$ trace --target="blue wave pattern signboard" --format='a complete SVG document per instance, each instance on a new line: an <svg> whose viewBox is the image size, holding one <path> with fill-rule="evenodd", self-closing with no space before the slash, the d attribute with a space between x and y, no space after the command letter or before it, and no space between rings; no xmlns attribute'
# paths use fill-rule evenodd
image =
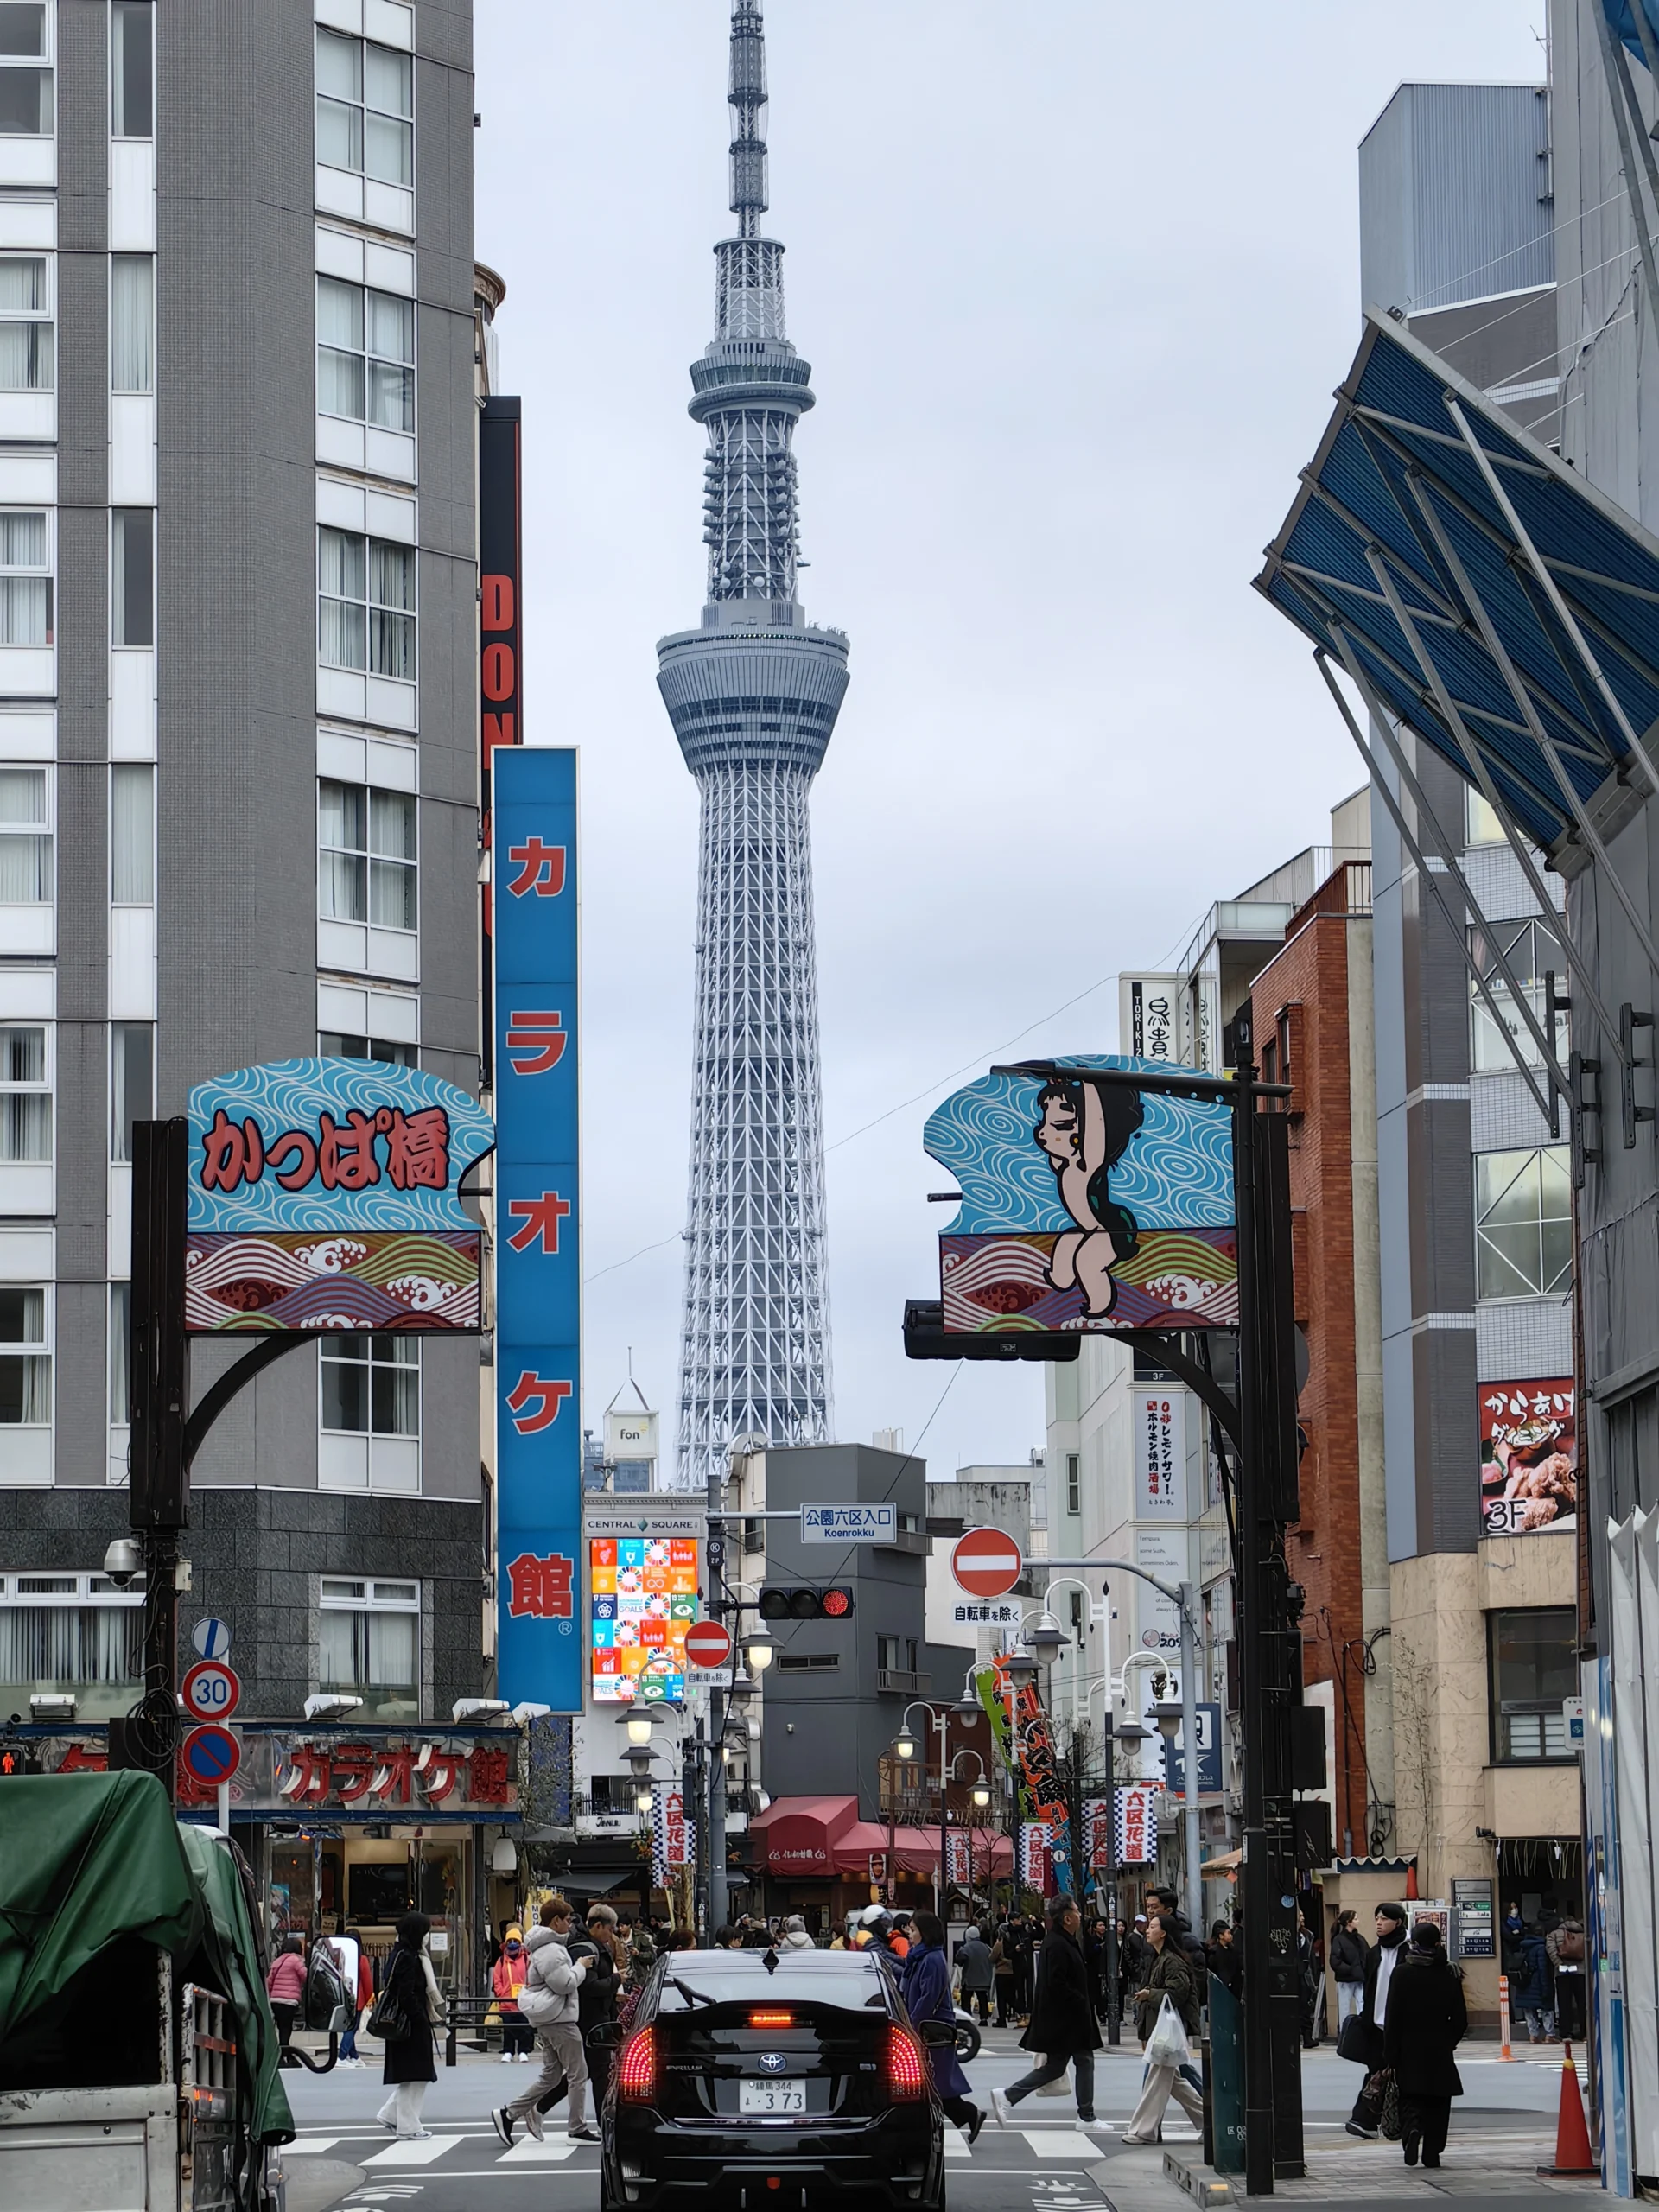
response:
<svg viewBox="0 0 1659 2212"><path fill-rule="evenodd" d="M995 1072L949 1096L926 1122L924 1148L957 1179L963 1208L941 1236L941 1293L944 1329L962 1332L1166 1326L1236 1326L1238 1317L1231 1105L1225 1099L1179 1098L1118 1082L1090 1082L1090 1071L1179 1076L1170 1064L1110 1056L1069 1056L1034 1069Z"/></svg>
<svg viewBox="0 0 1659 2212"><path fill-rule="evenodd" d="M246 1068L195 1086L188 1097L191 1158L187 1226L186 1326L195 1333L477 1331L480 1325L480 1231L458 1202L461 1179L494 1145L493 1122L467 1094L424 1071L378 1062L311 1058Z"/></svg>
<svg viewBox="0 0 1659 2212"><path fill-rule="evenodd" d="M499 1129L496 1217L496 1314L499 1694L512 1703L533 1700L570 1713L582 1709L579 1088L576 756L573 748L502 747L494 750L492 837L495 963L495 1096Z"/></svg>

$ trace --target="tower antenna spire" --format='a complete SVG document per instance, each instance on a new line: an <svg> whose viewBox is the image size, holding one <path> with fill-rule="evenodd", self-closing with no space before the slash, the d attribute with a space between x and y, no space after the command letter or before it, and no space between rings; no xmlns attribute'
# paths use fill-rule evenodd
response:
<svg viewBox="0 0 1659 2212"><path fill-rule="evenodd" d="M767 152L765 137L767 98L765 32L761 0L733 0L728 100L734 118L731 150L731 211L739 217L740 235L747 239L759 237L760 217L768 207Z"/></svg>

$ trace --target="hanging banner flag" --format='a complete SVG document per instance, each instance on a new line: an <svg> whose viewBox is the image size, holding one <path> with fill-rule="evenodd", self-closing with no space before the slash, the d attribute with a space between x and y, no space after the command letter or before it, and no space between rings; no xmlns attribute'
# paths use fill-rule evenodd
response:
<svg viewBox="0 0 1659 2212"><path fill-rule="evenodd" d="M980 1700L991 1720L994 1740L1006 1764L1019 1775L1022 1816L1027 1825L1044 1825L1051 1831L1054 1878L1062 1888L1070 1878L1069 1817L1055 1754L1049 1719L1033 1683L1015 1689L1005 1664L981 1670L976 1679Z"/></svg>
<svg viewBox="0 0 1659 2212"><path fill-rule="evenodd" d="M970 1885L972 1874L969 1831L962 1829L947 1830L947 1880L959 1888L966 1889Z"/></svg>
<svg viewBox="0 0 1659 2212"><path fill-rule="evenodd" d="M1111 1863L1107 1815L1107 1800L1103 1796L1086 1800L1083 1808L1084 1847L1085 1864L1092 1870L1104 1869Z"/></svg>
<svg viewBox="0 0 1659 2212"><path fill-rule="evenodd" d="M527 748L503 744L493 751L494 807L496 1109L499 1139L495 1198L498 1573L498 1694L512 1704L531 1700L571 1714L582 1709L580 1250L578 1129L576 757L573 748Z"/></svg>
<svg viewBox="0 0 1659 2212"><path fill-rule="evenodd" d="M1020 1878L1024 1886L1041 1896L1048 1896L1053 1877L1052 1857L1053 1830L1045 1822L1027 1822L1020 1828Z"/></svg>
<svg viewBox="0 0 1659 2212"><path fill-rule="evenodd" d="M675 1872L695 1861L695 1822L687 1816L681 1785L659 1782L652 1784L652 1832L653 1887L668 1889Z"/></svg>
<svg viewBox="0 0 1659 2212"><path fill-rule="evenodd" d="M1156 1861L1157 1849L1156 1787L1126 1787L1117 1793L1117 1841L1119 1863L1125 1866Z"/></svg>

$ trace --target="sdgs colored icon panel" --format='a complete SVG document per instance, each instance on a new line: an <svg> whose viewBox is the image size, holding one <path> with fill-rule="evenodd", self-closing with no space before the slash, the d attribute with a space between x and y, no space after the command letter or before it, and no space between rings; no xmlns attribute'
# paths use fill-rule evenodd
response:
<svg viewBox="0 0 1659 2212"><path fill-rule="evenodd" d="M345 1058L309 1058L248 1067L197 1085L188 1095L190 1156L187 1225L186 1328L194 1332L476 1332L480 1326L480 1231L459 1203L461 1180L495 1145L493 1123L467 1093L419 1069Z"/></svg>
<svg viewBox="0 0 1659 2212"><path fill-rule="evenodd" d="M643 1536L590 1538L588 1548L591 1691L594 1702L683 1702L685 1692L686 1637L699 1611L700 1546L695 1537Z"/></svg>
<svg viewBox="0 0 1659 2212"><path fill-rule="evenodd" d="M499 1142L495 1169L496 1371L498 1393L498 1506L501 1562L497 1608L500 1695L573 1713L582 1708L584 1607L581 1516L579 1079L576 774L574 750L500 746L493 753L492 878L494 931L495 1096Z"/></svg>
<svg viewBox="0 0 1659 2212"><path fill-rule="evenodd" d="M940 1237L942 1312L945 1331L969 1333L1129 1327L1236 1327L1238 1305L1231 1103L1224 1099L1179 1097L1090 1075L1179 1074L1163 1061L1078 1055L1038 1068L998 1071L949 1096L927 1120L925 1150L955 1178L963 1207Z"/></svg>

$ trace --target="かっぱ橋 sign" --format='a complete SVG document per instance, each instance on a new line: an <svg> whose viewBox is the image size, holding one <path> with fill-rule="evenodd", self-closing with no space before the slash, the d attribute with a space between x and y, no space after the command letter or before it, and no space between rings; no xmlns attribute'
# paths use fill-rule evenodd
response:
<svg viewBox="0 0 1659 2212"><path fill-rule="evenodd" d="M1150 1060L1077 1056L1039 1069L996 1071L949 1096L927 1120L923 1141L927 1153L956 1177L963 1207L940 1238L943 1317L946 1332L1236 1326L1238 1309L1231 1104L1225 1098L1180 1096L1112 1078L1141 1073L1167 1077L1181 1071Z"/></svg>
<svg viewBox="0 0 1659 2212"><path fill-rule="evenodd" d="M372 1061L315 1058L238 1070L196 1086L188 1096L190 1150L187 1228L186 1325L193 1332L476 1332L480 1325L480 1233L458 1202L461 1177L494 1147L494 1125L467 1094L419 1070Z"/></svg>

